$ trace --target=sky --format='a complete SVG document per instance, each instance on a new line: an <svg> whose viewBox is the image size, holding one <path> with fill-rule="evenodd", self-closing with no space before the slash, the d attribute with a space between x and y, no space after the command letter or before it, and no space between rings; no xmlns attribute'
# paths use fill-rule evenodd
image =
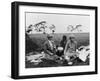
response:
<svg viewBox="0 0 100 81"><path fill-rule="evenodd" d="M55 33L67 33L68 32L67 29L68 25L73 25L74 27L79 24L83 25L81 27L81 31L82 29L81 33L85 33L89 32L90 28L89 30L90 26L90 16L88 15L82 15L68 14L53 14L47 13L49 14L45 13L36 13L32 12L34 13L26 13L26 30L27 28L31 23L33 25L42 21L45 21L49 24L54 24L56 26L56 30ZM78 31L74 31L74 33L78 33ZM34 31L33 32L34 34Z"/></svg>

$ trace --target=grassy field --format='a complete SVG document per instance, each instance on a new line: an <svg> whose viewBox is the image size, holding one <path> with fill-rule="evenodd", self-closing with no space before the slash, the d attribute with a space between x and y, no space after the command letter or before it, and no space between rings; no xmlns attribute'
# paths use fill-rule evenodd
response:
<svg viewBox="0 0 100 81"><path fill-rule="evenodd" d="M44 43L47 39L45 34L32 34L28 36L31 38L29 39L27 39L26 42L26 53L28 53L28 52L42 49ZM89 45L89 33L76 33L74 34L76 38L76 40L78 43L78 47L79 47L83 45L85 46ZM59 44L61 40L63 35L66 35L67 39L70 34L68 33L66 33L62 34L64 33L60 33L58 34L54 34L53 40L55 41L56 45L58 45ZM26 38L27 38L27 37L26 36Z"/></svg>
<svg viewBox="0 0 100 81"><path fill-rule="evenodd" d="M29 52L36 51L41 51L43 47L44 43L47 39L45 34L30 34L28 39L27 35L26 38L26 56ZM78 47L82 46L86 46L89 45L89 33L74 33L76 40L78 44ZM49 60L44 60L44 63L41 64L37 66L33 66L35 65L29 62L26 62L26 68L41 67L48 67L52 66L50 67L58 66L60 65L55 62L53 62ZM61 40L63 35L66 35L67 39L68 37L70 34L71 33L55 33L53 39L55 42L57 46L59 44ZM79 63L75 62L74 65L88 65L89 63L89 61L85 62L87 63L81 63L77 62ZM59 66L67 66L66 63L62 65Z"/></svg>

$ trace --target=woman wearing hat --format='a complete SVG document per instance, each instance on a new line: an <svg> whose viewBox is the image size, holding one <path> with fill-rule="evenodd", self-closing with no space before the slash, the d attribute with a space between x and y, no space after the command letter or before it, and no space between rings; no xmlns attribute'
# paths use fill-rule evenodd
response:
<svg viewBox="0 0 100 81"><path fill-rule="evenodd" d="M76 56L77 43L76 39L75 41L75 36L73 34L69 36L69 39L67 43L66 44L64 52L65 59L67 60L69 64L72 64L71 60L72 62L71 58L75 56Z"/></svg>
<svg viewBox="0 0 100 81"><path fill-rule="evenodd" d="M54 60L55 58L56 50L56 46L54 41L53 40L53 36L50 34L48 34L47 37L47 41L45 41L44 46L44 52L46 53L46 57L47 59L51 59Z"/></svg>

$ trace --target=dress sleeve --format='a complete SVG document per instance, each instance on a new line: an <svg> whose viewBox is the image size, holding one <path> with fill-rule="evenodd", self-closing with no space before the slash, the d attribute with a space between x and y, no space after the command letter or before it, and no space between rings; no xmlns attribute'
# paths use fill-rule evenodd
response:
<svg viewBox="0 0 100 81"><path fill-rule="evenodd" d="M70 41L68 41L65 46L64 54L66 54L67 50L68 50L69 42Z"/></svg>

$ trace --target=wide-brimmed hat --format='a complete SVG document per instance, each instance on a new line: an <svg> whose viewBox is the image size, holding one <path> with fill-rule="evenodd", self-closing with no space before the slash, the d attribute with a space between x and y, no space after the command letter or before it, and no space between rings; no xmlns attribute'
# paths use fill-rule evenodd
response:
<svg viewBox="0 0 100 81"><path fill-rule="evenodd" d="M75 38L75 36L76 35L73 34L69 35L69 38Z"/></svg>
<svg viewBox="0 0 100 81"><path fill-rule="evenodd" d="M47 38L52 38L54 36L51 34L47 34Z"/></svg>

